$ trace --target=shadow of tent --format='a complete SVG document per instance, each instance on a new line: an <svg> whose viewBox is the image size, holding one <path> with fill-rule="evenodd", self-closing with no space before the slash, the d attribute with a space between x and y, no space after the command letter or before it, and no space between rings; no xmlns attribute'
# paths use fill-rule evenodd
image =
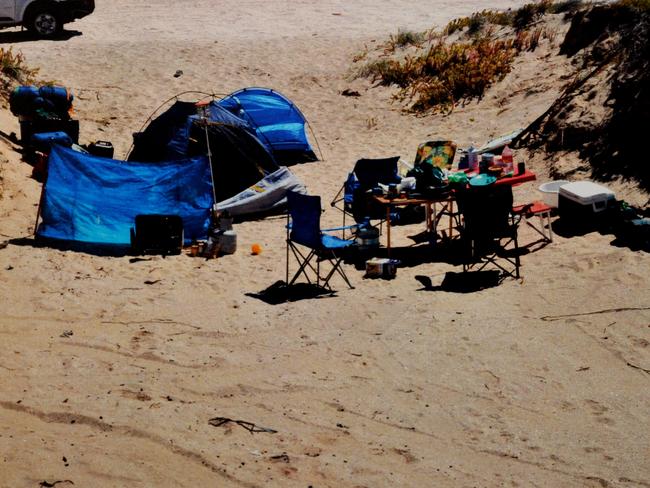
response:
<svg viewBox="0 0 650 488"><path fill-rule="evenodd" d="M451 272L446 273L441 285L437 286L433 286L430 277L419 275L414 278L424 286L417 291L442 291L456 293L471 293L498 286L502 282L504 278L501 272L497 270L489 270L485 271L473 271L461 273Z"/></svg>
<svg viewBox="0 0 650 488"><path fill-rule="evenodd" d="M258 299L270 305L278 305L283 303L292 302L308 299L315 299L335 296L336 292L314 284L304 283L298 283L287 286L285 282L280 280L263 290L257 293L246 293L246 296Z"/></svg>
<svg viewBox="0 0 650 488"><path fill-rule="evenodd" d="M56 249L60 251L70 251L105 257L122 257L132 255L132 251L130 247L101 244L86 243L80 242L41 238L25 237L20 238L15 238L8 241L9 244L17 246L39 248L46 247Z"/></svg>

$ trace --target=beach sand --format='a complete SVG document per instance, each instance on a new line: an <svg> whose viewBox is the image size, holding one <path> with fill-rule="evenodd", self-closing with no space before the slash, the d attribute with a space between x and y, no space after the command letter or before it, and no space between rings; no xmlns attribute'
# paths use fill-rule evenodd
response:
<svg viewBox="0 0 650 488"><path fill-rule="evenodd" d="M533 245L523 257L522 280L466 294L437 289L447 273L459 273L462 268L433 254L401 268L393 281L363 280L363 272L347 266L355 290L336 280L337 296L271 305L254 296L284 276L284 219L276 218L238 224L239 253L216 260L191 259L184 255L139 261L33 247L31 238L41 188L12 144L0 137L0 240L11 240L0 254L0 487L65 486L90 487L270 486L285 487L533 487L650 487L650 389L650 257L644 252L612 246L612 235L557 236L549 246ZM491 89L481 102L457 108L451 116L414 117L391 99L393 90L350 78L353 55L382 42L401 27L419 31L486 7L482 1L241 1L99 0L95 14L66 28L81 33L65 41L24 41L17 30L0 32L0 42L22 50L43 79L56 81L74 89L82 140L111 139L120 158L127 153L132 136L161 102L185 90L224 94L246 86L272 86L293 100L310 121L325 160L292 168L312 193L323 196L325 224L340 224L340 214L328 206L357 158L399 155L411 161L420 141L451 137L462 147L523 127L546 110L559 93L570 62L554 55L526 54L505 81ZM250 433L234 422L216 428L207 422L214 417L244 420L278 432ZM536 182L516 188L518 202L539 198ZM0 110L0 131L18 132L17 122L7 110ZM416 227L394 229L395 245L407 245ZM541 181L548 179L542 156L529 163ZM522 225L519 239L524 246L536 240L534 232ZM430 277L435 290L422 290L417 275ZM628 198L647 199L624 186L616 186ZM517 6L525 2L493 1L489 7ZM360 91L360 98L339 95L346 87ZM253 242L264 248L258 257L248 253Z"/></svg>

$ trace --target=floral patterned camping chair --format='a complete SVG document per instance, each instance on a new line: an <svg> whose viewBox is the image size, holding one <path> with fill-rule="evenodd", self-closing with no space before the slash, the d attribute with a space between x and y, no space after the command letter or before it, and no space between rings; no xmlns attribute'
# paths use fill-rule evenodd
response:
<svg viewBox="0 0 650 488"><path fill-rule="evenodd" d="M418 148L415 159L414 164L416 167L422 163L428 163L441 169L447 169L452 165L456 152L457 146L453 141L440 140L438 141L429 141L421 144Z"/></svg>

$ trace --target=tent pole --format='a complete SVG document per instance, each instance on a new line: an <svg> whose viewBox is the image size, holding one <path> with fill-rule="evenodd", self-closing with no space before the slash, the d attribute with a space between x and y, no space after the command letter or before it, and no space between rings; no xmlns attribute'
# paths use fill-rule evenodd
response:
<svg viewBox="0 0 650 488"><path fill-rule="evenodd" d="M202 121L203 121L206 140L207 153L209 162L211 178L212 183L213 199L213 210L217 203L216 194L215 179L212 161L212 154L209 139L208 129L207 118L205 114L205 108L203 108L203 114Z"/></svg>
<svg viewBox="0 0 650 488"><path fill-rule="evenodd" d="M35 222L33 234L35 237L37 232L40 217L41 215L41 210L44 197L45 187L45 181L42 185L41 192L37 209L36 221Z"/></svg>

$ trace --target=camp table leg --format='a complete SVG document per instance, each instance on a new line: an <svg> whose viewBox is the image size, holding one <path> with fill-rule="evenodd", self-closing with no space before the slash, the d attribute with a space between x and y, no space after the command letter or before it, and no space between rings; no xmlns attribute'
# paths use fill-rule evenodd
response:
<svg viewBox="0 0 650 488"><path fill-rule="evenodd" d="M425 203L426 224L426 228L429 235L429 241L431 242L432 236L435 240L435 233L437 216L436 203L429 201Z"/></svg>
<svg viewBox="0 0 650 488"><path fill-rule="evenodd" d="M449 211L449 238L451 239L453 236L453 220L454 204L452 199L448 199Z"/></svg>
<svg viewBox="0 0 650 488"><path fill-rule="evenodd" d="M39 201L37 209L36 219L33 234L35 237L36 235L41 214L41 211L43 203L45 190L45 181L42 185L41 190Z"/></svg>
<svg viewBox="0 0 650 488"><path fill-rule="evenodd" d="M386 212L387 234L387 251L388 257L390 260L391 250L391 230L390 205L386 205Z"/></svg>

